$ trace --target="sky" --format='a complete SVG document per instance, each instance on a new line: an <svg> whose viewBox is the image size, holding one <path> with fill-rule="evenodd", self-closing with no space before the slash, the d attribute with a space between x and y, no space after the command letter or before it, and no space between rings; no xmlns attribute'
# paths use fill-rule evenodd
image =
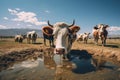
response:
<svg viewBox="0 0 120 80"><path fill-rule="evenodd" d="M42 29L42 27L47 25L47 21L49 20L51 24L55 24L57 22L65 22L70 25L75 18L75 25L76 25L80 26L81 30L80 29L79 33L90 32L92 32L93 27L98 24L107 24L111 27L108 28L109 33L118 34L120 34L120 0L0 0L0 29L4 29L19 28L25 28L38 29Z"/></svg>

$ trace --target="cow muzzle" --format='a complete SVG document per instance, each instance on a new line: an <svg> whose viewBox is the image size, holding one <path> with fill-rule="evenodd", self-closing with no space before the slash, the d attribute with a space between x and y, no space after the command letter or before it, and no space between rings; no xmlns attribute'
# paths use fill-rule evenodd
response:
<svg viewBox="0 0 120 80"><path fill-rule="evenodd" d="M60 55L65 54L65 49L63 48L55 48L54 51L55 54L59 54Z"/></svg>

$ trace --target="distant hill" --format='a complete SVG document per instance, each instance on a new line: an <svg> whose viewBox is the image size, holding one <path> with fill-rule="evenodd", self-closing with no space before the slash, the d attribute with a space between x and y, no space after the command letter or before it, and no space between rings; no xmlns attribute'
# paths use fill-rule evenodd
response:
<svg viewBox="0 0 120 80"><path fill-rule="evenodd" d="M14 36L18 34L25 34L30 31L34 31L32 30L36 31L39 37L42 37L42 31L37 29L0 29L0 36Z"/></svg>

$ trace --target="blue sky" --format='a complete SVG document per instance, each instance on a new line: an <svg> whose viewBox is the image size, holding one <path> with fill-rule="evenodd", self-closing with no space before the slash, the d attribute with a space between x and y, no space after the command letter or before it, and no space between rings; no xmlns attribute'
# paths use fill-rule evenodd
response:
<svg viewBox="0 0 120 80"><path fill-rule="evenodd" d="M110 26L109 31L112 33L120 34L120 0L0 0L0 10L1 8L0 15L0 29L17 28L26 28L41 29L43 25L44 26L47 25L47 20L48 20L53 24L57 22L65 22L69 24L71 24L73 20L74 18L76 22L76 25L79 25L81 28L82 29L78 32L81 33L88 32L92 32L92 30L93 26L94 26L101 23L106 24L107 24Z"/></svg>

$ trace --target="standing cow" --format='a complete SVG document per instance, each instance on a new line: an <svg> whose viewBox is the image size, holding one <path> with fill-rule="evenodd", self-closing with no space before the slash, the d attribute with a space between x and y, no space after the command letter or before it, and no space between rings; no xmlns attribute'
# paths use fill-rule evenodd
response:
<svg viewBox="0 0 120 80"><path fill-rule="evenodd" d="M85 33L83 34L79 34L77 38L77 41L83 41L86 45L89 38L90 33Z"/></svg>
<svg viewBox="0 0 120 80"><path fill-rule="evenodd" d="M15 42L17 42L22 43L25 37L24 35L15 35L15 39L14 37Z"/></svg>
<svg viewBox="0 0 120 80"><path fill-rule="evenodd" d="M28 32L26 38L27 36L27 43L30 43L30 40L32 40L32 43L36 43L37 35L38 34L34 31L30 31L32 32Z"/></svg>
<svg viewBox="0 0 120 80"><path fill-rule="evenodd" d="M95 43L98 44L98 39L100 38L102 42L103 47L105 44L106 46L106 41L108 33L109 32L105 29L110 26L106 25L107 24L98 24L100 25L96 25L93 30L93 35Z"/></svg>
<svg viewBox="0 0 120 80"><path fill-rule="evenodd" d="M80 30L80 27L78 26L74 26L75 21L72 21L74 22L70 25L69 25L64 22L57 22L57 23L53 25L52 26L49 22L48 20L48 25L52 27L53 29L53 31L52 36L53 34L56 41L55 50L54 48L54 53L62 55L60 54L64 54L63 55L64 60L67 56L66 57L67 53L69 53L73 42L74 42L77 36L76 37L76 33Z"/></svg>
<svg viewBox="0 0 120 80"><path fill-rule="evenodd" d="M54 39L52 33L53 33L53 29L49 26L46 26L42 28L43 36L44 40L44 44L46 47L46 39L50 40L49 41L50 48L52 45L54 48Z"/></svg>
<svg viewBox="0 0 120 80"><path fill-rule="evenodd" d="M86 45L89 38L90 33L84 33L83 36L83 40Z"/></svg>

